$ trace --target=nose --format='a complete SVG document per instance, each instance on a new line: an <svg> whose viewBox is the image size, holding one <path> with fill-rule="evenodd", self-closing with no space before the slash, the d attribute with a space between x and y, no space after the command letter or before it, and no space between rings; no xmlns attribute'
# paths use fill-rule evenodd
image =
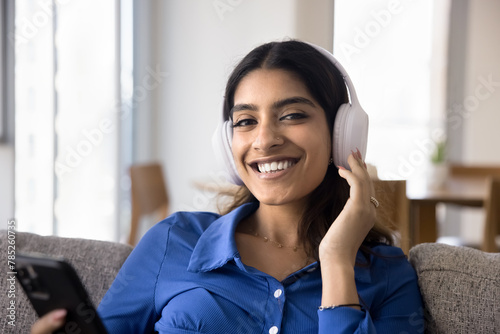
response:
<svg viewBox="0 0 500 334"><path fill-rule="evenodd" d="M263 122L258 125L256 130L256 134L252 146L253 148L260 151L266 151L270 149L283 143L283 137L277 127L271 122Z"/></svg>

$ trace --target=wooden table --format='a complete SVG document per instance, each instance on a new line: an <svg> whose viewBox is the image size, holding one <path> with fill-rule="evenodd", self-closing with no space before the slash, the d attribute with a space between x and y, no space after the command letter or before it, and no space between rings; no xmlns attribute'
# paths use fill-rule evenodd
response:
<svg viewBox="0 0 500 334"><path fill-rule="evenodd" d="M438 232L436 218L436 205L439 203L445 203L473 207L483 207L487 194L487 180L483 177L465 177L451 176L446 179L443 186L437 187L429 186L425 180L415 180L407 181L407 194L410 204L410 242L411 246L425 242L435 242L438 237Z"/></svg>

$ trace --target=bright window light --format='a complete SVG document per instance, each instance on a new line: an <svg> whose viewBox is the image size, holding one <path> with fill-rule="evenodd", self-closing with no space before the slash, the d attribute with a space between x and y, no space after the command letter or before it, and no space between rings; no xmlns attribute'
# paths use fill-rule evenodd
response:
<svg viewBox="0 0 500 334"><path fill-rule="evenodd" d="M121 99L120 66L120 2L95 0L49 1L16 1L16 178L16 213L19 229L35 233L106 240L120 240L121 195L124 191L121 180L125 172L122 167L120 138L123 125L120 117Z"/></svg>
<svg viewBox="0 0 500 334"><path fill-rule="evenodd" d="M412 1L374 0L360 2L347 0L336 0L335 5L334 54L344 66L352 79L361 104L370 116L370 129L366 162L376 166L380 179L408 179L421 176L430 164L430 158L438 143L446 139L443 129L445 109L445 73L447 37L447 1L441 1L437 4L430 0Z"/></svg>

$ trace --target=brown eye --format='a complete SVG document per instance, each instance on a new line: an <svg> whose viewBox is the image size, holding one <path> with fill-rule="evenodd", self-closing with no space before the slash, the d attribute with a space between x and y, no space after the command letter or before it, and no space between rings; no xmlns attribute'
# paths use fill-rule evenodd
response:
<svg viewBox="0 0 500 334"><path fill-rule="evenodd" d="M257 122L255 120L251 119L243 119L241 120L240 120L235 123L232 124L233 128L238 127L242 127L256 124Z"/></svg>
<svg viewBox="0 0 500 334"><path fill-rule="evenodd" d="M288 114L280 118L280 120L295 120L307 118L307 116L305 114L301 113L290 113L292 114Z"/></svg>

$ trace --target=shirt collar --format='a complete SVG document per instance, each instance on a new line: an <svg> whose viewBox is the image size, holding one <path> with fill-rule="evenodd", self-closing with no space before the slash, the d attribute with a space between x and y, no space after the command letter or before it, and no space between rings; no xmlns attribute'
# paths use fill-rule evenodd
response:
<svg viewBox="0 0 500 334"><path fill-rule="evenodd" d="M195 272L207 272L221 267L239 255L236 245L234 236L236 227L240 221L251 214L256 211L259 205L258 202L253 202L242 205L228 214L220 217L211 224L201 235L192 253L188 267L188 271ZM362 282L371 283L370 267L365 256L359 250L356 258L355 275L355 280Z"/></svg>
<svg viewBox="0 0 500 334"><path fill-rule="evenodd" d="M204 272L216 269L224 265L229 261L239 256L234 237L236 226L240 221L252 213L255 212L259 205L256 201L242 205L228 214L221 217L213 222L201 235L192 253L188 267L188 271L195 272Z"/></svg>

